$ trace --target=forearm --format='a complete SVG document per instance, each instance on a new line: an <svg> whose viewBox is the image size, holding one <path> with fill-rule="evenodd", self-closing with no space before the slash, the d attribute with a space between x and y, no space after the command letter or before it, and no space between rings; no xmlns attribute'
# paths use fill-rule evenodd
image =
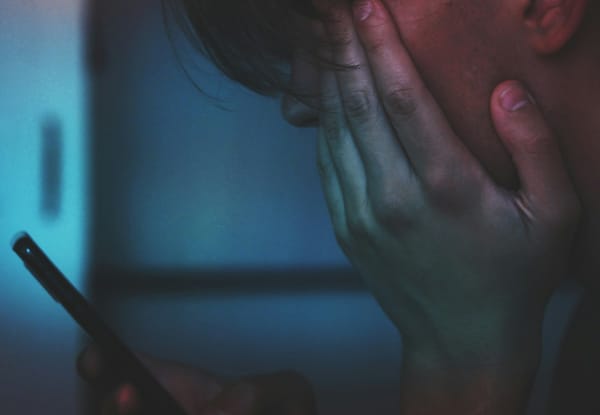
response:
<svg viewBox="0 0 600 415"><path fill-rule="evenodd" d="M462 343L460 347L447 344L441 349L417 346L407 342L404 351L401 387L401 415L525 415L541 354L541 330L534 330L531 334L509 337L510 341L475 336L478 341Z"/></svg>

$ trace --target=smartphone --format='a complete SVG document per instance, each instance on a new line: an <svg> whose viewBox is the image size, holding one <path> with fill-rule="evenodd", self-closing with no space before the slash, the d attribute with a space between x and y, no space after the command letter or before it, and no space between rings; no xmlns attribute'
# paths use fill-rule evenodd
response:
<svg viewBox="0 0 600 415"><path fill-rule="evenodd" d="M136 356L105 323L86 300L51 261L27 233L21 232L14 237L11 245L13 250L23 261L27 268L37 280L56 301L61 304L77 323L88 333L98 346L111 367L117 369L120 380L132 383L136 388L141 398L142 407L141 413L156 415L187 415L177 402L162 386Z"/></svg>

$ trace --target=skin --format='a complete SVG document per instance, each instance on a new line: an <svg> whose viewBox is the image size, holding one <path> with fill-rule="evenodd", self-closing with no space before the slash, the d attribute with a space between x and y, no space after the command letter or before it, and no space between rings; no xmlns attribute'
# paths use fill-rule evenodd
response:
<svg viewBox="0 0 600 415"><path fill-rule="evenodd" d="M546 303L566 267L578 205L555 139L538 125L536 137L523 136L528 148L500 133L518 169L521 182L519 192L508 192L493 181L457 136L414 67L401 42L392 42L395 33L385 7L376 6L370 19L353 30L347 9L335 6L328 9L325 30L333 45L330 52L334 60L346 63L369 62L373 65L352 71L321 72L321 99L319 156L325 193L339 243L404 337L404 359L401 412L430 414L443 413L521 413L541 348L540 328ZM516 83L501 86L490 111L497 122L508 115L497 106L509 97L516 99L508 105L514 118L531 110L533 103Z"/></svg>
<svg viewBox="0 0 600 415"><path fill-rule="evenodd" d="M319 70L297 55L292 79L308 91L319 90L318 113L307 113L300 103L284 100L284 114L292 123L306 125L317 121L319 126L318 157L324 191L338 241L401 333L405 342L401 406L402 414L522 414L540 356L542 319L546 302L560 280L568 272L584 277L597 271L589 247L600 233L594 227L597 200L594 191L598 153L590 141L599 118L588 113L598 95L594 72L599 61L592 50L597 30L588 20L571 19L587 2L539 0L529 15L526 0L454 1L387 0L373 3L374 13L364 22L353 22L350 8L342 4L318 4L326 17L320 33L332 42L320 52L339 62L360 64L359 70L342 72ZM306 415L316 413L311 392L297 376L275 374L228 384L217 377L156 362L147 362L192 414L208 414L220 407L232 414L257 414L274 404L283 414ZM121 388L107 403L107 408L135 408L139 398ZM81 372L94 383L94 352L82 356ZM587 16L597 16L595 4L589 7ZM574 247L578 262L569 261ZM582 222L586 231L575 233Z"/></svg>
<svg viewBox="0 0 600 415"><path fill-rule="evenodd" d="M384 0L401 38L423 80L446 115L452 128L490 176L499 184L509 189L518 189L518 173L490 120L489 99L497 84L509 78L522 81L538 102L551 127L559 137L561 150L583 208L570 274L591 288L600 288L596 275L600 272L600 259L594 250L600 243L600 196L596 190L600 172L596 167L600 161L600 141L591 139L600 129L599 104L600 80L597 76L600 65L600 51L596 46L600 38L600 27L597 23L600 13L598 2L572 1L587 9L585 18L577 24L567 43L549 51L540 51L530 25L522 15L530 0L499 1L453 0ZM319 114L308 106L285 96L281 107L285 118L294 125L318 123ZM293 72L293 80L300 90L317 91L318 79L307 63L297 59ZM546 0L537 3L557 3Z"/></svg>

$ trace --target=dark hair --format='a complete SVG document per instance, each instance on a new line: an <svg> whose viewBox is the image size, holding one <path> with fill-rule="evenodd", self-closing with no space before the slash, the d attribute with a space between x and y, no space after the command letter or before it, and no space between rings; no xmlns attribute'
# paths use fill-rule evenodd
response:
<svg viewBox="0 0 600 415"><path fill-rule="evenodd" d="M289 85L289 65L293 57L294 49L303 50L318 63L339 68L348 69L349 65L338 65L316 55L314 46L321 41L310 33L302 32L299 23L302 18L314 20L321 17L312 5L312 0L161 0L168 33L171 33L170 19L172 18L194 48L211 61L229 78L262 95L275 96L283 92L301 98L304 92L291 89Z"/></svg>

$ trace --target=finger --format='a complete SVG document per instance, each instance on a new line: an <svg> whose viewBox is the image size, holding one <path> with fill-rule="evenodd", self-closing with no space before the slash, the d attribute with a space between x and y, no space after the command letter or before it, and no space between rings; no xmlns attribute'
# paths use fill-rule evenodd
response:
<svg viewBox="0 0 600 415"><path fill-rule="evenodd" d="M124 414L131 415L138 412L143 402L137 393L133 384L129 383L123 383L126 379L126 375L115 368L105 356L97 345L91 344L83 350L78 359L77 364L79 372L83 378L94 386L94 395L102 405L101 414ZM143 358L147 362L146 366L155 366L150 358Z"/></svg>
<svg viewBox="0 0 600 415"><path fill-rule="evenodd" d="M319 134L325 138L341 189L347 213L351 210L355 210L362 204L366 194L366 182L365 173L362 161L355 146L345 118L335 77L331 70L323 69L320 76L321 94L321 105Z"/></svg>
<svg viewBox="0 0 600 415"><path fill-rule="evenodd" d="M108 389L112 389L122 378L121 373L113 367L109 361L96 344L92 343L83 350L78 357L76 366L79 374L83 379L92 385L97 392L101 393L105 393Z"/></svg>
<svg viewBox="0 0 600 415"><path fill-rule="evenodd" d="M222 390L222 380L217 376L208 372L176 363L154 358L144 354L136 353L137 357L159 382L181 405L186 411L190 412L202 406L208 401L214 398ZM97 392L101 395L114 390L117 385L122 385L126 378L117 368L111 367L110 363L102 354L99 348L92 344L81 354L78 360L78 367L84 378L92 383ZM109 405L107 410L118 407L117 395L112 393L107 401L111 401L113 406ZM139 402L142 406L145 398L139 395Z"/></svg>
<svg viewBox="0 0 600 415"><path fill-rule="evenodd" d="M158 381L181 405L186 412L193 413L203 406L221 392L223 380L216 375L209 372L177 363L154 358L145 354L137 353L138 357L141 361L155 377ZM141 399L143 402L143 395Z"/></svg>
<svg viewBox="0 0 600 415"><path fill-rule="evenodd" d="M353 139L352 134L347 123L341 102L335 74L330 69L323 69L320 76L321 90L321 110L319 118L320 122L319 134L323 135L328 146L330 156L340 185L346 216L346 222L349 233L358 238L363 239L367 237L373 224L368 196L367 183L364 166ZM330 55L328 51L323 53L330 60Z"/></svg>
<svg viewBox="0 0 600 415"><path fill-rule="evenodd" d="M370 15L364 20L355 19L356 29L370 65L379 98L382 102L390 121L406 152L408 158L417 175L427 184L428 173L437 171L452 170L452 166L460 165L466 168L479 165L454 133L441 109L424 84L411 58L403 44L399 33L385 6L378 0L359 0L354 3L354 9L357 14L370 8Z"/></svg>
<svg viewBox="0 0 600 415"><path fill-rule="evenodd" d="M349 236L346 221L346 215L343 197L338 178L330 155L328 146L324 135L320 133L318 137L317 161L320 179L327 207L338 243L346 255L349 255L347 243Z"/></svg>
<svg viewBox="0 0 600 415"><path fill-rule="evenodd" d="M114 362L102 351L98 345L91 343L79 354L77 361L77 369L81 377L93 384L97 384L111 382L116 382L124 376L124 375ZM138 354L137 357L141 360L145 360L151 364L153 359Z"/></svg>
<svg viewBox="0 0 600 415"><path fill-rule="evenodd" d="M225 413L229 415L249 415L268 414L295 415L317 415L317 409L313 389L303 376L292 372L282 372L280 373L249 377L244 380L234 383L227 387L202 411L202 415L213 415Z"/></svg>
<svg viewBox="0 0 600 415"><path fill-rule="evenodd" d="M102 415L134 415L139 414L142 408L142 402L133 385L126 383L118 387L104 402L102 408Z"/></svg>
<svg viewBox="0 0 600 415"><path fill-rule="evenodd" d="M140 413L140 402L133 386L126 383L121 385L110 393L110 395L103 400L100 413L103 415L135 415Z"/></svg>
<svg viewBox="0 0 600 415"><path fill-rule="evenodd" d="M141 408L141 401L139 396L136 390L133 385L129 384L124 384L117 390L116 395L116 402L117 410L120 415L133 415L138 413Z"/></svg>
<svg viewBox="0 0 600 415"><path fill-rule="evenodd" d="M281 111L287 121L294 125L299 127L308 126L318 126L318 119L319 97L319 71L317 66L313 61L313 56L301 49L294 51L292 69L290 77L290 88L292 93L287 93L282 97L281 104Z"/></svg>
<svg viewBox="0 0 600 415"><path fill-rule="evenodd" d="M494 123L500 137L505 144L516 165L521 182L519 197L521 206L531 219L535 218L552 220L576 216L579 204L575 191L560 151L558 139L550 129L534 100L521 83L514 81L507 81L496 88L492 97L491 111Z"/></svg>
<svg viewBox="0 0 600 415"><path fill-rule="evenodd" d="M378 98L368 61L355 31L351 11L347 4L332 9L325 25L332 47L332 57L334 62L354 66L349 70L339 70L335 73L343 107L348 124L353 133L354 141L364 163L369 187L381 188L380 180L389 181L391 177L396 178L405 178L413 175L412 170L402 148L402 144L398 139L386 116L385 111ZM406 185L407 180L397 183ZM371 181L376 182L371 187Z"/></svg>
<svg viewBox="0 0 600 415"><path fill-rule="evenodd" d="M89 382L93 382L101 377L105 364L96 345L90 344L79 355L77 361L77 369L80 376Z"/></svg>

